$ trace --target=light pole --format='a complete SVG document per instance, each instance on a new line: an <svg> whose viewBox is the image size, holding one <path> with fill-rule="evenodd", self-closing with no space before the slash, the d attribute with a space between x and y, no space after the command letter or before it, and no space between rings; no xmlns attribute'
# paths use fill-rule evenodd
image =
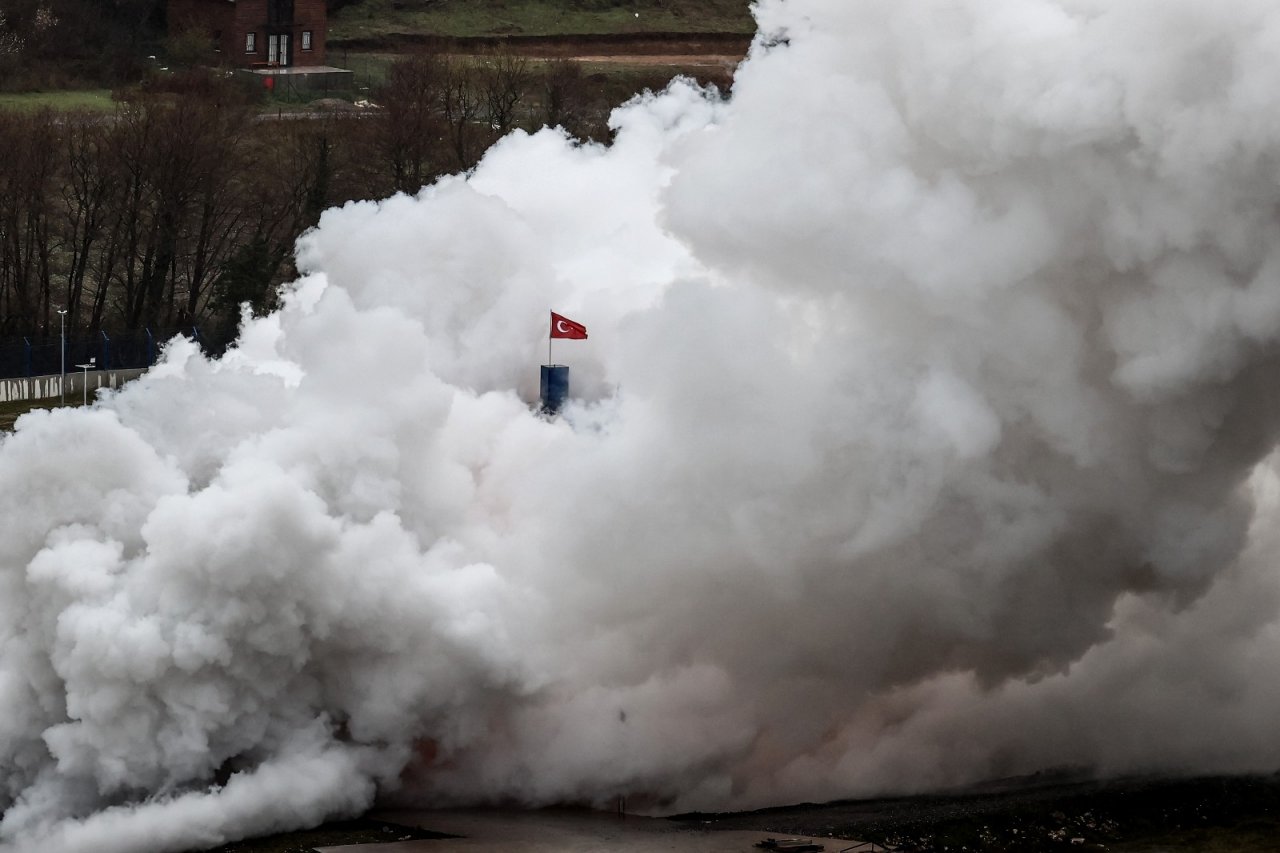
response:
<svg viewBox="0 0 1280 853"><path fill-rule="evenodd" d="M84 372L83 377L82 389L83 395L83 405L87 406L87 373L89 369L96 367L96 357L90 359L88 363L75 365L78 368L82 368Z"/></svg>
<svg viewBox="0 0 1280 853"><path fill-rule="evenodd" d="M57 312L60 316L60 389L61 405L65 407L65 381L66 371L65 323L66 309L58 309Z"/></svg>

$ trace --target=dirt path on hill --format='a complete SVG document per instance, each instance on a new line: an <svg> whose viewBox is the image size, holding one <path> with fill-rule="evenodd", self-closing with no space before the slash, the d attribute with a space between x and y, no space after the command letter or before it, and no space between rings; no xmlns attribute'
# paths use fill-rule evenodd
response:
<svg viewBox="0 0 1280 853"><path fill-rule="evenodd" d="M716 68L733 69L743 58L744 54L710 53L700 54L596 54L576 55L571 58L584 63L663 67L674 66L689 68Z"/></svg>

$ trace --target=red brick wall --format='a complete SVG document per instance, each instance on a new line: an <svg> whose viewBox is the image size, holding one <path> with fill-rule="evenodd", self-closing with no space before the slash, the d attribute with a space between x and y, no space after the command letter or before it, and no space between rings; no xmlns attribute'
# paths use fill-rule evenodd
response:
<svg viewBox="0 0 1280 853"><path fill-rule="evenodd" d="M325 64L326 54L327 13L324 0L295 0L295 40L294 60L296 65L316 66ZM312 47L308 52L302 49L304 31L311 31Z"/></svg>
<svg viewBox="0 0 1280 853"><path fill-rule="evenodd" d="M236 64L249 65L266 65L268 53L266 37L267 0L236 0L234 11L235 29L237 33L237 51L240 58ZM246 50L246 33L255 33L255 50L251 53Z"/></svg>
<svg viewBox="0 0 1280 853"><path fill-rule="evenodd" d="M294 24L286 27L268 27L268 0L168 0L168 14L171 33L195 26L211 32L221 32L219 47L225 60L232 64L245 67L266 65L268 58L268 34L289 33L293 66L317 66L325 64L326 54L327 17L324 0L294 0ZM247 33L255 34L254 52L246 52ZM304 32L311 32L311 49L303 50Z"/></svg>
<svg viewBox="0 0 1280 853"><path fill-rule="evenodd" d="M238 44L246 65L265 64L268 58L267 38L270 33L287 32L290 36L293 66L313 66L324 65L326 56L325 45L327 26L325 0L294 0L294 22L292 26L269 28L267 24L268 17L267 0L238 0L235 4L235 29L241 33ZM243 54L245 41L243 33L256 32L256 50L254 54ZM304 34L311 31L311 50L303 50Z"/></svg>

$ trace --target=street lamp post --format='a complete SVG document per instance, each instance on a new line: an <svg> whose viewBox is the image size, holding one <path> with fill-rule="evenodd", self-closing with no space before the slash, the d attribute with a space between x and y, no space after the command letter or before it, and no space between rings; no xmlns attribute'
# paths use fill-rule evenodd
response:
<svg viewBox="0 0 1280 853"><path fill-rule="evenodd" d="M60 316L60 389L61 405L65 406L66 349L65 340L65 317L68 312L66 309L58 309L57 312Z"/></svg>
<svg viewBox="0 0 1280 853"><path fill-rule="evenodd" d="M83 405L87 406L87 373L89 369L96 367L96 357L90 359L88 363L75 365L78 368L82 368L84 372L83 375L82 389L83 395Z"/></svg>

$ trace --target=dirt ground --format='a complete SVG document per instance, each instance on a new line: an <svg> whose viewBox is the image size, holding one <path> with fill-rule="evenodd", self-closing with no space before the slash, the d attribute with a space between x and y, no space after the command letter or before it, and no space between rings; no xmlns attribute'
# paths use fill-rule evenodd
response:
<svg viewBox="0 0 1280 853"><path fill-rule="evenodd" d="M664 67L668 66L717 68L732 69L742 60L743 56L724 54L603 54L601 55L583 55L574 57L577 61L594 64L615 64L633 66L645 66Z"/></svg>
<svg viewBox="0 0 1280 853"><path fill-rule="evenodd" d="M1214 851L1249 853L1280 850L1280 774L1189 779L1136 778L1101 781L1054 774L996 782L955 793L786 807L749 813L681 816L685 820L707 829L767 829L774 832L865 838L900 851L983 851L987 853L1033 853L1064 850L1107 851L1114 853L1182 853Z"/></svg>
<svg viewBox="0 0 1280 853"><path fill-rule="evenodd" d="M1274 853L1280 849L1280 774L1186 779L1137 778L1101 781L1065 774L1041 774L985 784L954 793L788 806L741 813L683 815L668 819L618 815L577 809L437 811L381 810L356 821L227 845L213 853L404 853L596 853L757 853L759 841L805 838L823 846L824 853L870 853L887 849L910 853L1045 853L1049 851L1108 851L1114 853Z"/></svg>
<svg viewBox="0 0 1280 853"><path fill-rule="evenodd" d="M558 809L527 812L491 810L429 812L381 812L377 816L388 823L427 829L457 837L434 840L409 840L376 845L376 853L555 853L733 853L756 853L760 842L805 840L832 853L842 850L870 851L872 846L848 839L824 838L816 839L757 830L704 831L698 827L660 819L578 810ZM370 849L357 846L317 847L318 853L373 853Z"/></svg>

